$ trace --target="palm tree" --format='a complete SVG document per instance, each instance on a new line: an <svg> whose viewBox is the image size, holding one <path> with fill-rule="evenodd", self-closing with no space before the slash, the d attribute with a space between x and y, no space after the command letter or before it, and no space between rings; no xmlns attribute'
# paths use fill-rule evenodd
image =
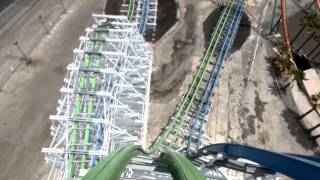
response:
<svg viewBox="0 0 320 180"><path fill-rule="evenodd" d="M283 31L284 39L285 44L288 49L288 55L290 60L293 60L293 57L290 43L288 33L287 21L286 8L286 0L281 0L281 13L282 23L282 27Z"/></svg>
<svg viewBox="0 0 320 180"><path fill-rule="evenodd" d="M304 71L301 70L297 68L292 68L291 70L290 68L289 75L290 73L293 77L293 81L294 80L298 82L300 82L304 80L309 80L307 79L306 79Z"/></svg>
<svg viewBox="0 0 320 180"><path fill-rule="evenodd" d="M304 80L307 80L305 76L305 75L304 71L303 71L299 69L298 69L292 65L292 64L291 62L291 66L288 71L289 79L288 77L289 82L285 85L281 87L280 86L280 90L285 90L294 82L300 82Z"/></svg>
<svg viewBox="0 0 320 180"><path fill-rule="evenodd" d="M282 74L283 77L288 77L284 79L287 84L279 88L282 90L284 90L295 81L300 82L304 80L306 80L305 75L305 74L302 70L298 69L293 61L289 59L288 54L288 47L284 45L278 48L279 50L279 54L278 58L276 58L274 62L274 66L276 69L276 73L278 74Z"/></svg>
<svg viewBox="0 0 320 180"><path fill-rule="evenodd" d="M287 56L285 57L281 56L279 57L274 61L274 65L278 73L283 73L288 74L289 70L290 70L292 65L292 61L290 61L290 60Z"/></svg>
<svg viewBox="0 0 320 180"><path fill-rule="evenodd" d="M302 119L310 113L315 110L319 108L320 108L320 92L317 93L311 96L310 103L312 104L312 108L308 111L303 114L299 117L300 121Z"/></svg>

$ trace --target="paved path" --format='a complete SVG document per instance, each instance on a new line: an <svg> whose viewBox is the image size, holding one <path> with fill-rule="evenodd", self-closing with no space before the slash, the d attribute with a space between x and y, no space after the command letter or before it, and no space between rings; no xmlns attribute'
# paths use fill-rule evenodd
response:
<svg viewBox="0 0 320 180"><path fill-rule="evenodd" d="M34 61L29 65L22 64L5 85L0 93L0 110L1 114L0 121L0 179L20 180L25 179L29 180L44 179L48 171L41 149L43 146L47 146L50 140L49 130L50 126L48 116L55 113L57 102L59 95L59 90L62 85L66 66L73 58L72 50L79 45L78 37L84 33L85 27L91 24L91 16L92 12L101 13L103 9L104 0L93 0L89 1L83 0L78 0L68 9L68 14L63 16L51 30L51 35L44 38L45 39L38 38L37 45L29 55ZM5 48L3 38L8 43L14 40L14 37L19 37L25 40L32 40L36 33L44 33L39 29L28 30L29 26L20 25L17 23L14 30L10 31L10 37L1 37L1 50ZM36 18L39 12L35 12L28 15L31 19ZM40 4L38 10L46 12ZM6 54L13 59L19 55L12 55ZM37 25L37 21L30 21L30 24ZM47 0L49 3L54 1Z"/></svg>
<svg viewBox="0 0 320 180"><path fill-rule="evenodd" d="M38 18L40 14L42 16L46 26L51 29L54 24L58 21L61 16L63 12L62 7L57 0L17 0L0 13L0 88L2 88L21 63L22 54L13 45L13 41L18 41L25 54L29 55L36 46L38 45L42 38L46 36L45 30L43 28ZM62 0L66 7L69 7L75 0Z"/></svg>

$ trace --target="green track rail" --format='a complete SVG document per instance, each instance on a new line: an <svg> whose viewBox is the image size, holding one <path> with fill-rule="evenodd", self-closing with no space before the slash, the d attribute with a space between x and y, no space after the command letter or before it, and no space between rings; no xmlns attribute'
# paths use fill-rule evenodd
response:
<svg viewBox="0 0 320 180"><path fill-rule="evenodd" d="M130 0L129 3L128 13L127 16L129 21L132 22L133 20L134 11L135 11L136 0Z"/></svg>
<svg viewBox="0 0 320 180"><path fill-rule="evenodd" d="M142 150L141 146L135 145L130 145L125 147L124 147L117 150L108 155L107 158L98 163L86 176L81 179L83 180L116 180L120 178L127 165L131 159L137 155ZM171 174L174 179L185 180L205 180L204 175L194 166L193 166L192 162L187 159L183 156L177 153L168 150L161 154L160 158L164 163L168 165Z"/></svg>
<svg viewBox="0 0 320 180"><path fill-rule="evenodd" d="M183 99L180 103L178 108L176 112L169 123L164 133L158 138L156 142L149 150L145 150L145 154L151 154L158 150L161 145L163 145L164 141L167 140L169 135L173 133L173 139L167 147L170 149L173 144L176 140L181 131L182 127L186 120L189 112L199 91L200 86L203 79L208 66L220 40L226 24L231 11L236 1L237 0L229 0L220 17L210 40L209 45L205 52L205 54L198 69L191 85ZM130 0L128 12L127 16L130 22L132 21L135 8L136 0Z"/></svg>
<svg viewBox="0 0 320 180"><path fill-rule="evenodd" d="M166 147L170 149L172 145L176 139L181 130L182 126L186 120L188 114L192 105L193 105L195 98L198 93L200 85L203 80L205 72L206 71L214 52L215 51L221 37L221 35L224 29L230 13L234 4L235 0L229 0L227 5L219 19L214 32L213 33L208 47L203 58L192 83L185 96L179 106L175 114L171 120L168 127L158 141L154 144L150 150L146 151L149 154L153 153L159 149L159 148L168 137L170 133L172 133L175 129L174 137L173 141L170 142L169 146Z"/></svg>
<svg viewBox="0 0 320 180"><path fill-rule="evenodd" d="M82 129L83 138L79 143L79 123L73 122L71 126L71 131L70 142L69 146L71 150L75 149L77 145L81 144L84 148L82 149L87 150L90 144L90 130L91 128L89 123L86 123L85 127L86 128ZM76 102L75 109L75 116L81 116L81 113L87 113L90 118L93 114L94 102L94 98L90 97L84 108L84 96L78 95ZM79 85L79 89L82 91L86 90L89 81L89 91L95 91L97 86L97 75L93 74L91 78L86 74L82 74L80 78ZM95 61L93 64L93 55L84 54L83 68L88 68L91 66L95 66L96 68L100 67L101 60L99 56L95 56ZM68 158L67 166L67 177L72 178L74 174L74 162L77 160L74 154L70 154ZM100 49L97 41L94 41L88 45L88 51L100 51L105 46L100 42ZM83 169L90 168L86 166L88 158L88 155L82 155L80 160L80 170ZM101 34L108 35L108 33L103 33L95 32L95 38L98 39Z"/></svg>
<svg viewBox="0 0 320 180"><path fill-rule="evenodd" d="M196 97L199 93L201 83L204 79L207 70L213 55L217 49L219 43L223 38L222 34L225 32L227 23L236 2L236 0L229 0L220 17L212 35L208 46L202 59L191 85L186 94L180 103L176 112L170 121L166 129L149 150L144 150L141 146L133 145L122 148L112 153L94 167L82 180L101 179L119 179L126 166L132 158L138 154L150 155L160 150L160 146L164 152L161 156L161 159L167 163L171 170L175 170L171 173L174 178L189 179L204 179L203 175L199 172L194 171L195 168L190 161L189 161L182 156L171 152L171 147L176 140L187 119L187 117L191 109L195 102ZM128 20L132 22L135 4L135 0L130 0L128 15ZM163 144L168 139L169 135L174 135L169 144ZM196 176L191 175L196 173Z"/></svg>

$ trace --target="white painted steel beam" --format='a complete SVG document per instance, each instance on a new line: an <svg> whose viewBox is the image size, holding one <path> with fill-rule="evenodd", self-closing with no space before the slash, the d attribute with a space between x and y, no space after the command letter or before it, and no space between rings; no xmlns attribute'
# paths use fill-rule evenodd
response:
<svg viewBox="0 0 320 180"><path fill-rule="evenodd" d="M66 76L63 80L64 84L60 90L61 94L58 104L56 115L50 115L52 140L49 147L41 149L45 154L45 158L51 167L48 179L79 179L86 174L89 169L115 149L128 144L140 144L145 147L146 145L146 137L150 86L151 76L152 52L149 46L144 40L137 30L137 24L128 22L127 16L100 15L92 14L96 24L89 28L86 28L86 34L80 37L80 44L78 48L74 49L74 58L72 63L67 66L67 71Z"/></svg>

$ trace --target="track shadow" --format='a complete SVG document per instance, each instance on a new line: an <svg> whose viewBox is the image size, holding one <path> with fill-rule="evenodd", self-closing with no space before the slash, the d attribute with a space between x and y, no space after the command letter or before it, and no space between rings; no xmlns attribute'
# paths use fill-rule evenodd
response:
<svg viewBox="0 0 320 180"><path fill-rule="evenodd" d="M275 70L273 63L275 59L275 57L266 56L265 58L266 64L267 62L267 67L268 75L272 77L273 81L273 83L268 85L268 89L272 96L273 95L281 97L279 96L281 96L281 92L276 83L276 78L280 77L279 76Z"/></svg>
<svg viewBox="0 0 320 180"><path fill-rule="evenodd" d="M287 124L287 126L291 135L294 137L295 137L296 142L308 150L315 150L316 146L317 147L315 143L312 140L311 141L301 125L300 124L297 117L299 116L294 112L288 109L285 109L281 114Z"/></svg>
<svg viewBox="0 0 320 180"><path fill-rule="evenodd" d="M190 72L192 63L190 59L195 47L195 37L196 39L195 31L196 19L195 6L189 5L186 10L186 14L184 20L184 24L182 28L186 30L181 30L181 34L177 34L174 36L173 51L171 55L171 59L168 63L161 65L160 69L152 73L151 88L151 98L158 101L163 102L168 102L178 95L180 87L185 79L188 72Z"/></svg>
<svg viewBox="0 0 320 180"><path fill-rule="evenodd" d="M121 7L121 5L123 1L115 0L107 0L106 4L105 5L105 10L104 10L106 14L117 15L121 15L120 11Z"/></svg>
<svg viewBox="0 0 320 180"><path fill-rule="evenodd" d="M174 1L176 0L158 0L157 17L157 24L155 33L152 29L148 29L145 33L145 37L146 41L150 41L157 42L177 21L177 16L178 4Z"/></svg>
<svg viewBox="0 0 320 180"><path fill-rule="evenodd" d="M250 35L251 27L251 23L247 14L244 12L242 15L238 31L237 32L236 37L233 44L231 51L231 53L232 53L237 50L239 50ZM203 28L205 43L205 47L207 47L211 37L211 35L214 30L214 28L217 23L222 12L224 8L225 7L220 7L222 8L218 8L211 12L209 16L206 19L203 24Z"/></svg>

